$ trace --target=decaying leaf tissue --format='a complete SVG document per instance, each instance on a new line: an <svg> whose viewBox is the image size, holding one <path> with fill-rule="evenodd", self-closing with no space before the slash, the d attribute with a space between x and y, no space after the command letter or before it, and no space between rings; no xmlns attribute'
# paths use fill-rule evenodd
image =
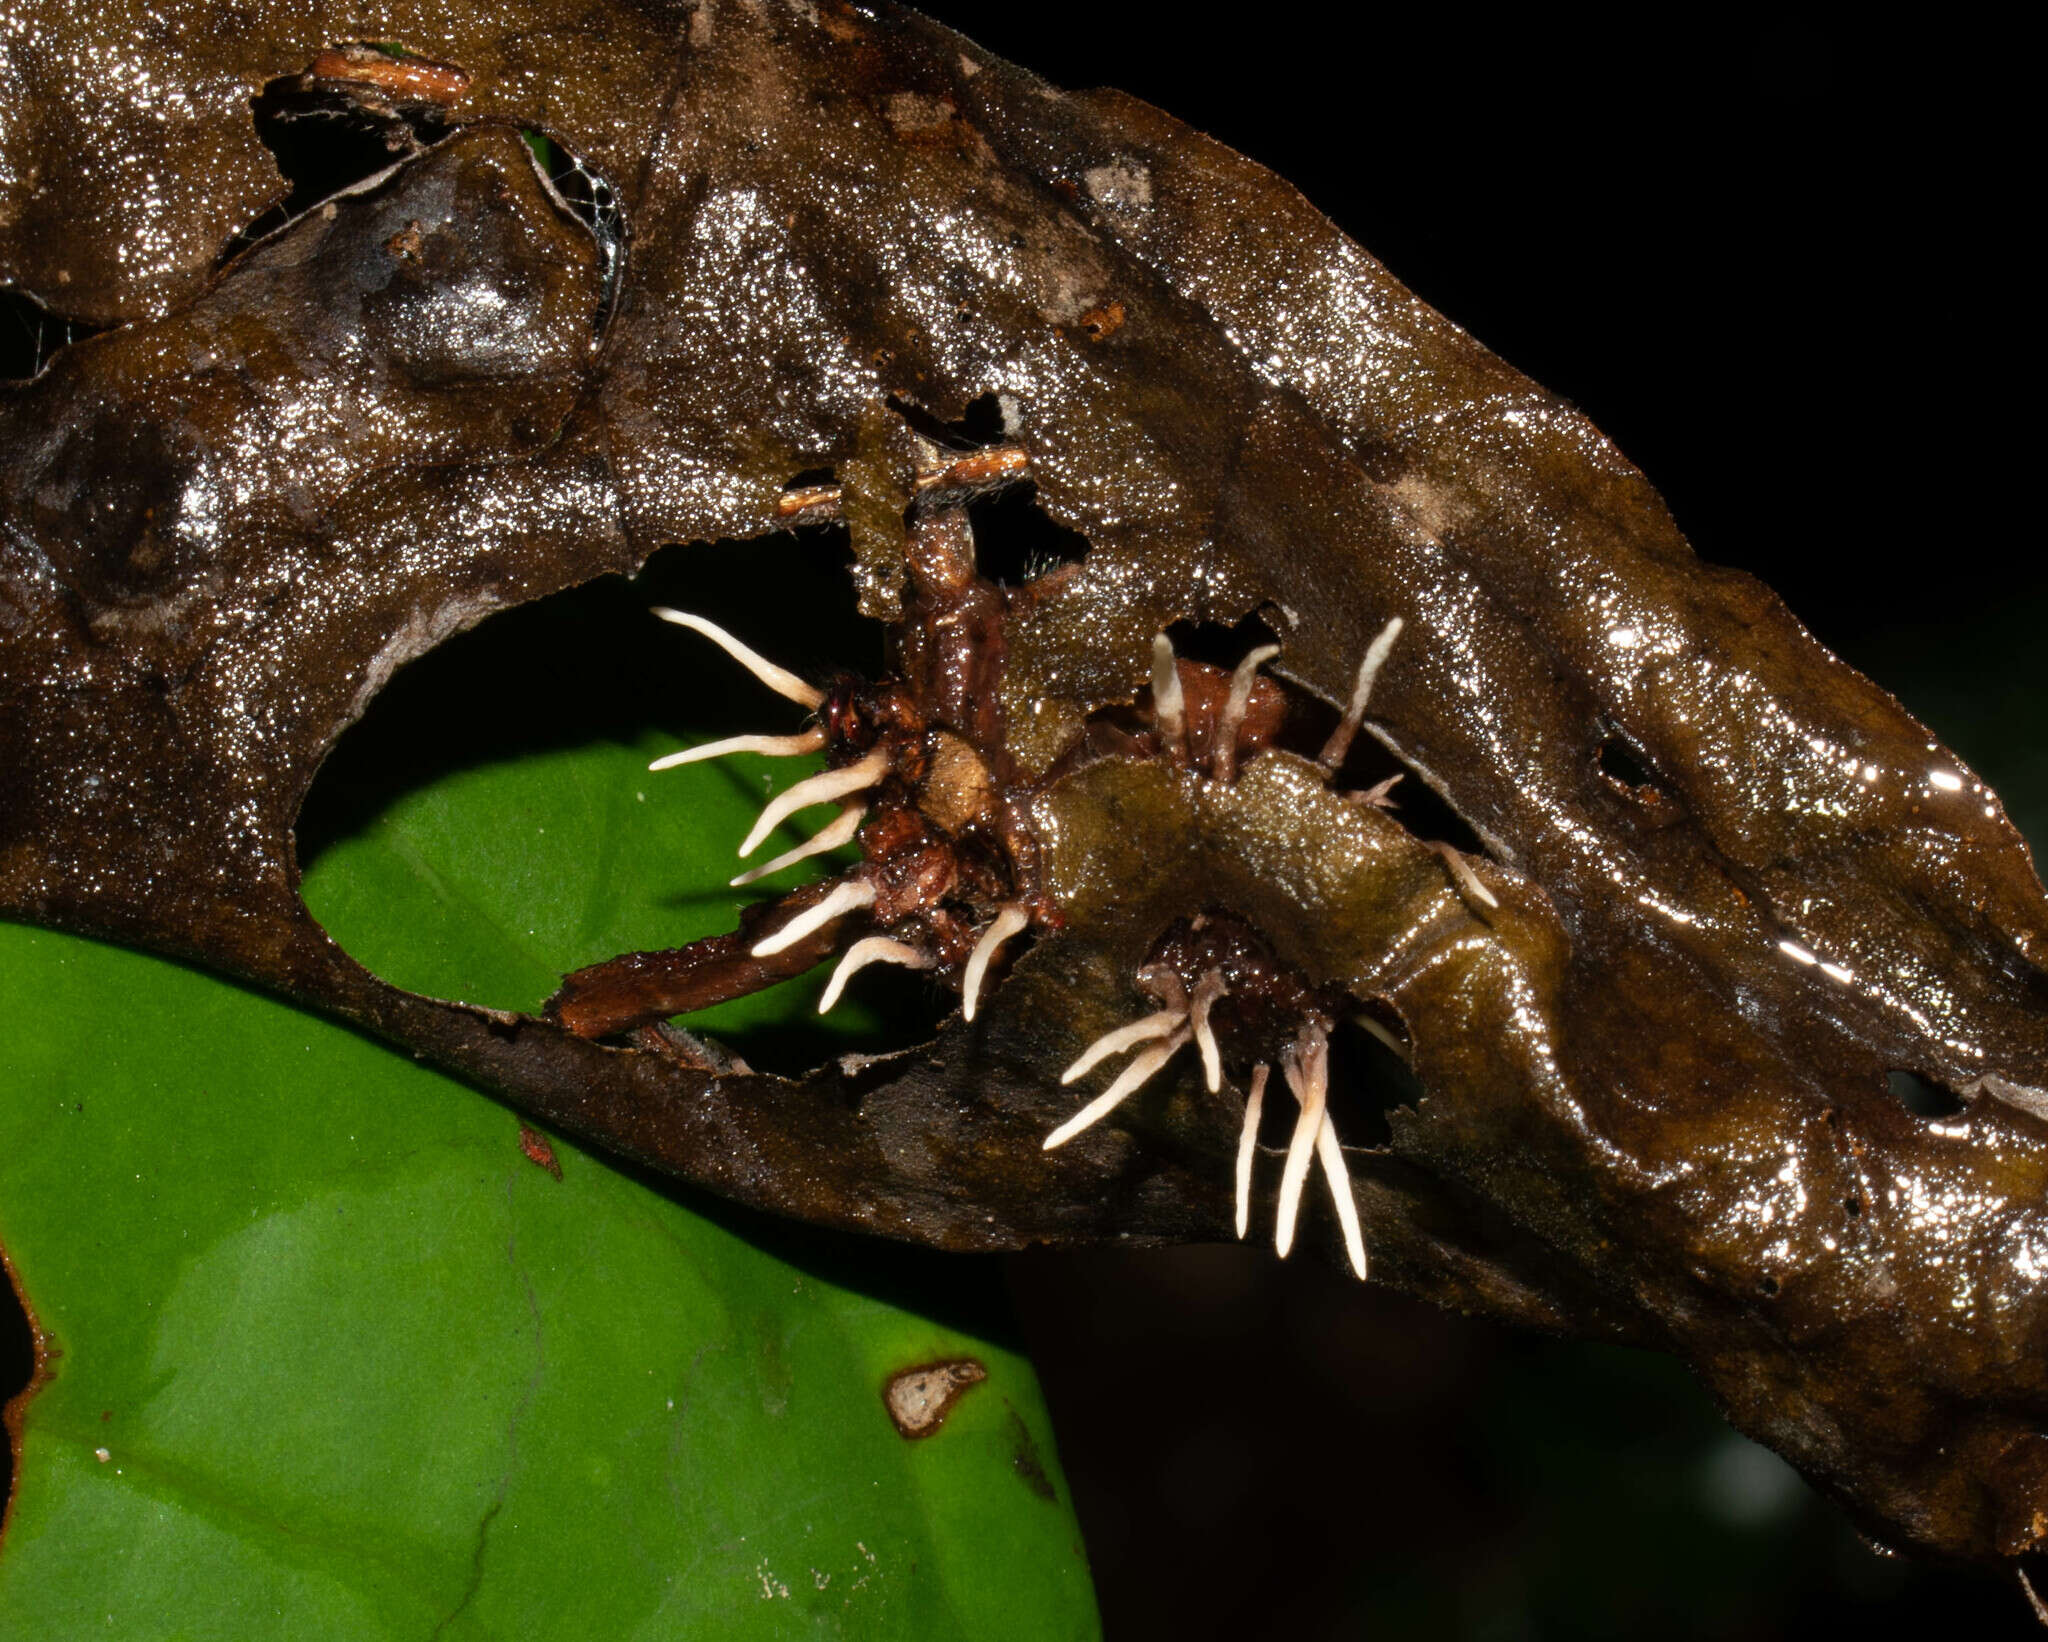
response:
<svg viewBox="0 0 2048 1642"><path fill-rule="evenodd" d="M2048 1536L2048 902L1995 796L1889 697L1830 656L1752 579L1699 564L1652 489L1588 424L1415 299L1274 176L1130 98L1061 94L906 10L826 2L594 5L570 27L543 8L397 5L368 36L310 42L284 7L223 33L195 0L157 37L11 21L0 86L0 278L85 335L0 399L0 911L187 956L358 1022L473 1078L535 1118L756 1206L950 1249L1278 1234L1449 1305L1681 1354L1727 1408L1895 1547L1996 1564ZM508 1016L400 992L352 962L300 904L291 829L322 757L397 667L494 611L640 564L666 542L734 543L829 518L850 532L861 612L891 631L889 676L819 681L773 637L694 625L818 717L786 745L829 764L773 807L834 803L818 852L859 839L856 867L767 863L791 889L733 935L569 976L546 1018ZM930 1046L783 1080L749 1072L669 1018L806 968L927 967L962 995ZM374 156L339 193L283 202L250 102L274 135L312 124ZM982 562L970 518L978 498L1027 486L1076 548L1021 567ZM1385 1145L1347 1130L1375 1056L1405 1062L1423 1096L1390 1112ZM1910 1111L1887 1087L1900 1076L1947 1095L1947 1116Z"/></svg>

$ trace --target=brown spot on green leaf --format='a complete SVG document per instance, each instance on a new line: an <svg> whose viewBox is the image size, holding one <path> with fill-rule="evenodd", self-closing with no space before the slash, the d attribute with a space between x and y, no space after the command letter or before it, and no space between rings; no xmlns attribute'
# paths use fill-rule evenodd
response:
<svg viewBox="0 0 2048 1642"><path fill-rule="evenodd" d="M934 1434L943 1424L964 1392L987 1378L985 1367L976 1359L964 1358L940 1361L905 1369L891 1376L883 1390L883 1401L893 1424L904 1439L917 1440Z"/></svg>

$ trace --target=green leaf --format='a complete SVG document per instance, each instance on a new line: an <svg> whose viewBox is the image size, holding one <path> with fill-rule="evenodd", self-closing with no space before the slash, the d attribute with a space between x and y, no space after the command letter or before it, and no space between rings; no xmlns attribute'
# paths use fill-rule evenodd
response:
<svg viewBox="0 0 2048 1642"><path fill-rule="evenodd" d="M0 1638L123 1637L1087 1637L1097 1632L1090 1584L1035 1379L988 1309L993 1267L782 1227L630 1175L556 1139L560 1181L521 1154L517 1119L485 1096L335 1024L164 960L47 932L0 925L0 1240L56 1353L51 1377L27 1405L20 1494L0 1561ZM318 857L307 902L354 954L400 985L495 1005L532 1008L573 965L730 926L738 895L722 885L770 765L644 773L676 738L652 733L486 759L404 791ZM962 1356L986 1367L936 1434L908 1442L886 1416L881 1390L896 1370ZM718 1011L717 1029L752 1034L747 1052L815 1058L814 978ZM876 1014L849 1015L837 1029L880 1030Z"/></svg>

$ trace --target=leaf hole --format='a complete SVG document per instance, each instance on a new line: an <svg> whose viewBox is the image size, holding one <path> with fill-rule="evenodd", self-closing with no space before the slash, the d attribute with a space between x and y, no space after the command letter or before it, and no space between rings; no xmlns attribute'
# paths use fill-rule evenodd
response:
<svg viewBox="0 0 2048 1642"><path fill-rule="evenodd" d="M842 671L875 677L884 664L883 628L855 615L847 531L837 524L746 540L665 547L634 577L612 576L496 613L399 669L327 756L294 828L305 904L341 946L385 981L413 992L501 1009L536 1012L566 973L628 953L668 949L734 930L741 910L837 872L844 852L804 862L751 887L730 888L728 878L814 834L835 812L807 810L743 862L735 847L768 798L819 768L817 759L738 756L649 773L651 759L693 744L739 734L796 732L807 715L754 682L711 642L648 615L661 604L703 615L778 662L827 686ZM921 973L879 964L859 973L829 1018L815 1008L833 966L830 960L800 978L677 1019L688 1033L717 1040L757 1071L797 1075L848 1053L876 1054L929 1041L958 998Z"/></svg>
<svg viewBox="0 0 2048 1642"><path fill-rule="evenodd" d="M269 81L250 104L256 135L272 154L285 185L285 193L230 240L218 259L223 263L320 205L362 184L451 134L439 101L375 96L363 86L340 84L309 70ZM330 50L316 64L336 54Z"/></svg>
<svg viewBox="0 0 2048 1642"><path fill-rule="evenodd" d="M1254 612L1233 623L1179 621L1166 630L1177 658L1232 672L1253 650L1277 643L1280 635L1261 612Z"/></svg>
<svg viewBox="0 0 2048 1642"><path fill-rule="evenodd" d="M1464 854L1492 859L1492 853L1476 832L1421 774L1370 732L1370 712L1364 729L1352 738L1349 750L1329 779L1332 791L1358 795L1385 788L1385 798L1377 806L1420 841L1446 844ZM1340 710L1284 678L1276 678L1287 694L1287 713L1276 744L1306 759L1316 760L1339 721Z"/></svg>
<svg viewBox="0 0 2048 1642"><path fill-rule="evenodd" d="M600 295L592 320L593 331L602 332L614 311L624 268L628 238L627 222L616 191L609 181L556 138L544 132L528 130L521 135L558 204L581 223L592 236L599 257Z"/></svg>
<svg viewBox="0 0 2048 1642"><path fill-rule="evenodd" d="M1464 854L1491 858L1491 853L1472 827L1426 779L1374 737L1363 733L1356 737L1344 760L1330 780L1333 791L1361 794L1379 789L1396 776L1400 777L1377 806L1420 841L1446 844ZM1334 726L1336 714L1330 711L1323 723Z"/></svg>
<svg viewBox="0 0 2048 1642"><path fill-rule="evenodd" d="M1020 586L1084 561L1090 547L1085 537L1051 519L1039 502L1036 484L1027 481L979 494L970 500L967 507L973 537L977 572L985 579L1006 586Z"/></svg>
<svg viewBox="0 0 2048 1642"><path fill-rule="evenodd" d="M948 421L901 395L889 394L886 403L918 435L941 450L965 452L983 448L1018 437L1016 402L1008 396L990 391L969 402L958 420Z"/></svg>
<svg viewBox="0 0 2048 1642"><path fill-rule="evenodd" d="M976 446L992 445L1019 435L1018 416L1015 399L992 392L977 397L968 404L957 426L962 436Z"/></svg>
<svg viewBox="0 0 2048 1642"><path fill-rule="evenodd" d="M1678 819L1684 812L1683 807L1654 769L1647 756L1623 732L1605 725L1594 755L1598 770L1617 794L1664 822Z"/></svg>
<svg viewBox="0 0 2048 1642"><path fill-rule="evenodd" d="M1372 1000L1359 1011L1373 1024L1369 1026L1354 1015L1339 1020L1330 1030L1330 1109L1337 1132L1344 1145L1382 1149L1392 1145L1390 1114L1398 1108L1416 1109L1425 1092L1410 1066L1408 1031L1397 1013L1382 1000Z"/></svg>
<svg viewBox="0 0 2048 1642"><path fill-rule="evenodd" d="M1619 733L1610 733L1603 738L1597 749L1596 757L1601 772L1618 785L1631 790L1654 785L1655 778L1641 754Z"/></svg>
<svg viewBox="0 0 2048 1642"><path fill-rule="evenodd" d="M1958 1115L1966 1109L1966 1102L1946 1085L1909 1070L1893 1069L1886 1073L1887 1092L1907 1111L1924 1118L1943 1119Z"/></svg>
<svg viewBox="0 0 2048 1642"><path fill-rule="evenodd" d="M18 286L0 286L0 381L28 381L41 374L60 351L72 343L105 329L55 312L33 293Z"/></svg>

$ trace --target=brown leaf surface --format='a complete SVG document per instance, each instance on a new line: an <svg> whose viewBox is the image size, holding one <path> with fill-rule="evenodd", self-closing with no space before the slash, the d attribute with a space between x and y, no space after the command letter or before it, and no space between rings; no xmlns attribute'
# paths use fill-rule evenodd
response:
<svg viewBox="0 0 2048 1642"><path fill-rule="evenodd" d="M906 11L787 6L398 9L377 26L437 68L321 84L378 121L422 85L455 133L216 267L232 239L281 190L247 102L315 61L299 14L267 4L47 15L15 3L6 19L0 277L108 330L0 399L0 909L194 958L359 1022L476 1079L540 1121L752 1204L948 1248L1227 1236L1238 1101L1207 1096L1193 1068L1059 1152L1040 1141L1076 1104L1056 1074L1088 1041L1143 1009L1131 978L1174 919L1225 908L1313 984L1380 1001L1406 1025L1426 1100L1395 1115L1392 1147L1348 1154L1377 1275L1453 1305L1671 1348L1695 1364L1739 1426L1782 1450L1889 1542L1980 1560L2017 1556L2048 1532L2048 1319L2036 1275L2048 1237L2048 909L2025 848L1988 791L1890 698L1824 652L1754 580L1699 565L1651 488L1587 423L1418 302L1275 177L1116 93L1064 96ZM399 992L351 962L299 904L291 827L324 753L397 667L489 613L641 562L663 542L741 540L778 528L797 475L834 468L868 613L897 621L916 554L917 420L955 421L986 394L1007 395L1045 509L1088 539L1087 560L1005 617L997 732L1029 806L1051 924L969 1023L955 1015L926 1050L791 1082L701 1066L659 1034L623 1044ZM1391 614L1407 622L1366 727L1477 834L1494 909L1461 897L1429 843L1281 747L1223 784L1146 757L1065 758L1082 726L1139 698L1162 629L1258 616L1284 645L1272 669L1299 701L1342 706L1364 648ZM631 249L609 326L602 248L530 163L519 129L545 130L617 189ZM1915 1117L1886 1091L1901 1069L1964 1097L1954 1119Z"/></svg>

